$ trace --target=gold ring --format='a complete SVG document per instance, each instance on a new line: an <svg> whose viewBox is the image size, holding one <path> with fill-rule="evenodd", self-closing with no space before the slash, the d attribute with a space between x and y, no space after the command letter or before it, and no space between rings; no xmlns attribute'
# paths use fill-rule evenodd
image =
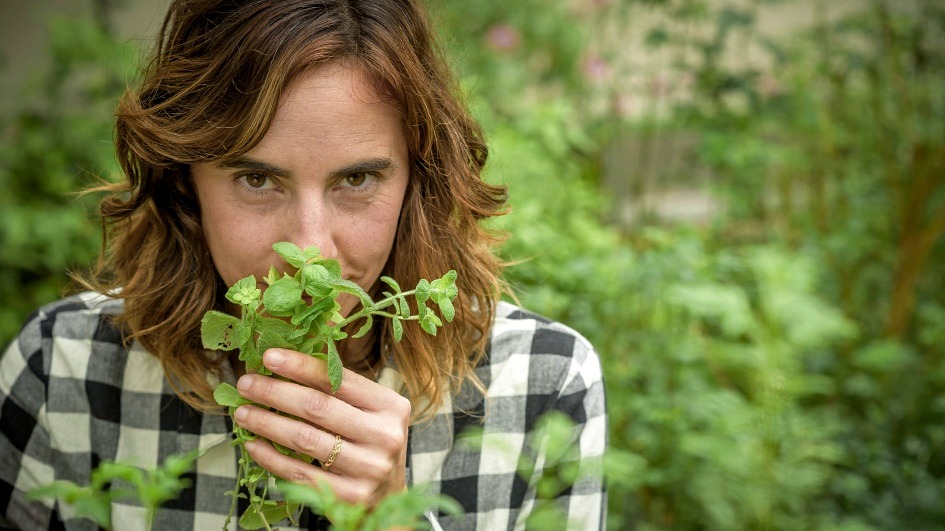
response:
<svg viewBox="0 0 945 531"><path fill-rule="evenodd" d="M342 445L342 439L340 435L335 435L335 444L333 448L327 458L322 464L322 468L327 471L332 464L333 464L337 456L340 452Z"/></svg>

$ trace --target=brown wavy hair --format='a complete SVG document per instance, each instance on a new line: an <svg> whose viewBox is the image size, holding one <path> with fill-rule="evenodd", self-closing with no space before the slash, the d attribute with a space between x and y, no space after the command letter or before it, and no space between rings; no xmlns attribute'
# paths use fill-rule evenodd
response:
<svg viewBox="0 0 945 531"><path fill-rule="evenodd" d="M491 250L499 238L481 226L481 221L505 212L506 189L482 181L481 174L488 152L481 129L469 114L434 38L425 11L415 0L290 0L268 1L178 0L171 4L153 53L137 84L123 95L117 110L116 150L126 180L98 189L107 193L100 205L105 240L97 268L83 280L85 286L124 299L124 312L117 318L126 330L127 341L135 340L159 359L176 393L193 406L206 411L217 409L205 375L219 370L222 357L211 356L202 349L199 331L202 314L211 309L225 309L225 288L214 267L202 229L200 210L189 172L191 163L233 160L254 147L266 132L286 86L303 73L335 61L360 69L401 111L412 167L394 246L384 272L406 286L457 269L459 293L456 318L434 337L422 332L415 322L405 329L402 342L395 342L388 322L374 339L388 346L415 406L415 420L432 414L448 389L454 392L467 380L482 389L473 371L484 354L496 302L502 292L501 265Z"/></svg>

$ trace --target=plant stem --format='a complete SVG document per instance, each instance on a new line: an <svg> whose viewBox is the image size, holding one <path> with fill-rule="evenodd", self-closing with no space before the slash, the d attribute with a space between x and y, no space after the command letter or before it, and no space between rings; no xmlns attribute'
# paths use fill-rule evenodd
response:
<svg viewBox="0 0 945 531"><path fill-rule="evenodd" d="M372 306L363 308L353 315L346 318L336 325L336 327L343 327L350 323L369 315L382 315L394 318L395 314L385 314L378 311L394 303L398 298L402 299L414 294L417 290L410 290L408 291L399 293L372 304Z"/></svg>

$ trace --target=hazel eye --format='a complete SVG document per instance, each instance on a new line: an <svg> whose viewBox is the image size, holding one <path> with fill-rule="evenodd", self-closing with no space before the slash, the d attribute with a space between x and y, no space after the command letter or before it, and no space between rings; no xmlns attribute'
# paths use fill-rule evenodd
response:
<svg viewBox="0 0 945 531"><path fill-rule="evenodd" d="M261 188L265 187L268 182L268 177L260 174L251 174L243 176L243 178L247 185L253 188Z"/></svg>
<svg viewBox="0 0 945 531"><path fill-rule="evenodd" d="M243 193L255 196L267 195L281 191L280 183L277 178L266 173L255 172L242 174L235 177L234 182Z"/></svg>
<svg viewBox="0 0 945 531"><path fill-rule="evenodd" d="M362 187L369 177L366 173L357 173L347 176L345 180L346 184L352 187Z"/></svg>

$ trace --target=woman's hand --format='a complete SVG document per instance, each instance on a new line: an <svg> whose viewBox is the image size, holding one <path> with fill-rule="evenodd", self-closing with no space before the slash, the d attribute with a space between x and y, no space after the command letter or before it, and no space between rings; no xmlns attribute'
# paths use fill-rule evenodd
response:
<svg viewBox="0 0 945 531"><path fill-rule="evenodd" d="M341 446L328 470L282 454L266 441L258 440L248 442L245 447L256 462L275 475L293 483L315 486L325 480L341 500L366 504L371 507L388 495L404 490L410 402L399 394L354 372L345 370L342 387L332 396L325 361L293 351L270 349L263 356L264 365L274 373L291 381L254 374L243 375L238 382L239 393L248 399L299 418L295 420L259 407L244 404L233 416L239 425L263 437L323 462L328 459L336 445L336 434L341 436Z"/></svg>

